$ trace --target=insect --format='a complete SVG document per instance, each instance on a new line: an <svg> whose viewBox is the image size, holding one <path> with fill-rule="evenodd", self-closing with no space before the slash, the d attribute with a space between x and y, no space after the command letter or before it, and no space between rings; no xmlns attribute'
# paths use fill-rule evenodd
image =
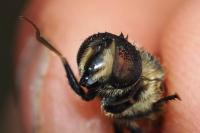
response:
<svg viewBox="0 0 200 133"><path fill-rule="evenodd" d="M64 56L43 37L41 36L39 28L28 18L22 16L21 18L25 20L33 26L36 31L36 37L38 41L60 57L66 72L67 78L72 90L85 101L89 101L98 96L101 102L101 107L105 115L113 119L114 121L114 128L116 133L123 133L121 126L125 126L132 133L142 133L143 131L138 122L146 119L154 121L158 118L163 109L165 103L171 100L180 99L176 93L165 97L164 75L164 71L158 60L149 53L141 49L137 48L132 44L128 42L128 37L124 37L122 33L118 36L110 33L98 33L90 36L81 45L77 55L77 62L80 74L80 81L77 80L68 62ZM85 87L86 91L82 88Z"/></svg>

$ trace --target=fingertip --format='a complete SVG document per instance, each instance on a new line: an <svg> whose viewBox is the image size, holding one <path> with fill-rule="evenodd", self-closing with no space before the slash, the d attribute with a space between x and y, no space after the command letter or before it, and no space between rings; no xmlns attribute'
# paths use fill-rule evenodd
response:
<svg viewBox="0 0 200 133"><path fill-rule="evenodd" d="M200 99L198 95L199 91L200 83L200 71L199 67L200 63L200 37L199 39L200 31L200 25L199 21L200 19L199 12L199 8L198 6L200 3L199 1L187 1L182 5L178 11L171 20L170 24L166 27L166 31L163 37L161 51L161 55L165 66L167 78L166 82L169 89L169 93L173 93L175 92L180 95L182 101L174 103L170 103L168 107L168 111L166 115L167 120L164 125L163 132L169 132L173 133L178 132L184 133L191 132L199 132L200 130L199 126L196 125L200 119L199 115L194 117L190 115L195 113L200 107Z"/></svg>

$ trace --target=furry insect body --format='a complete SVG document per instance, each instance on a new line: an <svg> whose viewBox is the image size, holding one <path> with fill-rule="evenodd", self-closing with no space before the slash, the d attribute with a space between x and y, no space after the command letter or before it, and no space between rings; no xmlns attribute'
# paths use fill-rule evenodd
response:
<svg viewBox="0 0 200 133"><path fill-rule="evenodd" d="M114 119L115 131L116 133L122 132L119 126L119 124L127 127L133 133L141 133L142 131L135 121L143 119L157 119L158 114L162 111L163 106L167 101L179 98L176 94L164 97L165 92L164 83L164 72L159 62L150 54L142 50L137 48L132 44L127 41L128 37L125 38L122 32L119 36L109 33L101 33L95 34L87 38L82 44L77 55L77 62L81 78L79 82L77 80L69 64L65 57L44 38L40 34L40 32L36 25L29 19L25 17L20 17L30 23L36 30L36 39L52 51L59 56L64 66L69 83L73 91L84 100L88 101L94 99L95 97L99 97L101 101L101 107L106 116ZM83 87L87 88L87 91L84 91Z"/></svg>

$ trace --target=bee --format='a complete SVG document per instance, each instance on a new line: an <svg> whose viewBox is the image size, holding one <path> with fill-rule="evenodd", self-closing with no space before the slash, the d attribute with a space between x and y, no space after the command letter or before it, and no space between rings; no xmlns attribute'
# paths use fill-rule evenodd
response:
<svg viewBox="0 0 200 133"><path fill-rule="evenodd" d="M164 71L161 65L157 59L149 53L142 49L136 48L135 44L131 44L128 40L128 37L124 37L122 33L118 36L108 32L95 34L88 37L82 44L79 49L77 56L77 62L80 74L80 81L77 80L66 58L52 45L43 37L42 37L39 29L31 20L23 16L21 18L31 24L36 31L36 39L53 52L59 56L65 69L69 85L74 92L84 100L87 101L93 100L95 97L99 97L101 104L101 108L105 115L113 119L114 125L115 133L123 133L122 127L126 127L132 133L142 133L143 131L139 123L144 120L154 121L158 119L164 108L164 104L171 100L177 99L181 99L176 93L165 97L166 90L164 83Z"/></svg>

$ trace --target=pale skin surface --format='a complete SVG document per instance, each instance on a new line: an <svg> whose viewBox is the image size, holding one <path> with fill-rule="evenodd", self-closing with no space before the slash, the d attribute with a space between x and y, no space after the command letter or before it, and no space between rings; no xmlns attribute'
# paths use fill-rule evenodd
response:
<svg viewBox="0 0 200 133"><path fill-rule="evenodd" d="M149 1L105 1L98 2L90 1L79 1L69 2L65 0L59 0L43 1L35 0L28 5L24 15L28 17L36 23L45 37L57 48L63 53L68 60L78 78L78 73L76 61L76 54L80 45L86 37L94 33L107 31L116 34L124 33L129 35L129 42L135 41L143 48L160 58L166 72L166 82L168 89L168 94L172 94L177 91L183 101L170 102L167 106L167 110L163 124L161 128L161 133L195 133L200 132L200 115L198 115L200 107L200 98L199 94L200 84L200 58L200 20L199 9L200 1L193 1L173 0L165 2L157 0ZM82 133L111 133L113 129L111 121L105 117L100 110L98 100L87 102L82 101L70 88L65 77L65 73L58 57L39 44L34 37L34 31L29 24L23 22L23 26L18 38L18 47L16 50L17 59L16 61L17 65L18 87L20 94L20 105L21 111L23 132L52 133L69 133L73 132Z"/></svg>

